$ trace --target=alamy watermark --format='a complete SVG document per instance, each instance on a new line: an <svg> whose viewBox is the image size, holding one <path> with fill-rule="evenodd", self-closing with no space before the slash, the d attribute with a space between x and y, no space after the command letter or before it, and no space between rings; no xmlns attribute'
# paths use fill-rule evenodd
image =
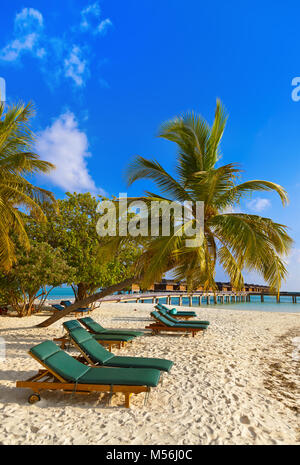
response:
<svg viewBox="0 0 300 465"><path fill-rule="evenodd" d="M0 363L5 361L6 357L6 348L5 339L1 337L0 338Z"/></svg>
<svg viewBox="0 0 300 465"><path fill-rule="evenodd" d="M98 235L102 237L109 236L153 237L164 236L184 236L186 247L199 247L203 244L204 230L204 202L200 201L195 202L187 201L181 202L163 200L133 199L128 198L126 193L120 193L118 201L106 200L100 201L97 207L97 212L101 214L96 227Z"/></svg>
<svg viewBox="0 0 300 465"><path fill-rule="evenodd" d="M291 95L292 100L296 102L300 101L300 77L294 77L291 84L294 88L293 89Z"/></svg>
<svg viewBox="0 0 300 465"><path fill-rule="evenodd" d="M6 83L4 78L0 77L0 103L4 103L6 100Z"/></svg>

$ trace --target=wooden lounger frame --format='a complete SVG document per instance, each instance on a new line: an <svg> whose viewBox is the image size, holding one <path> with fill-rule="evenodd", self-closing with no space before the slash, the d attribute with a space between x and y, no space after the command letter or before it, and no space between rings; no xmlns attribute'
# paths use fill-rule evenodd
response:
<svg viewBox="0 0 300 465"><path fill-rule="evenodd" d="M149 393L151 388L145 386L113 385L84 384L68 382L54 371L52 370L30 352L29 353L32 357L42 365L46 369L39 370L37 374L30 378L24 381L16 381L16 388L29 388L33 390L34 394L29 396L29 402L33 404L34 397L37 396L36 400L39 400L39 393L43 390L61 390L65 393L72 394L83 394L87 395L96 392L102 393L103 392L107 392L111 395L118 392L124 393L125 397L125 407L130 408L130 399L133 394L137 394L142 392Z"/></svg>

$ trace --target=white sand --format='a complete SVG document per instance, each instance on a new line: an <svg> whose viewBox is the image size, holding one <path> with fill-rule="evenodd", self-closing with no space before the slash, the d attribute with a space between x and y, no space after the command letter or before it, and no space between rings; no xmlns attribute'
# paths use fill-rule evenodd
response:
<svg viewBox="0 0 300 465"><path fill-rule="evenodd" d="M299 363L290 356L294 348L292 338L300 335L298 314L270 313L203 308L196 310L199 318L210 320L211 324L205 336L188 337L168 334L157 336L147 334L120 350L114 350L115 354L169 358L175 362L170 374L165 374L163 385L153 388L148 403L144 407L144 394L133 396L130 409L123 408L123 395L114 395L111 406L106 406L97 395L72 397L58 392L41 392L42 400L34 405L28 404L27 399L31 391L14 387L16 380L24 380L34 374L40 366L27 353L30 347L43 341L62 335L62 320L47 329L31 328L45 317L41 315L25 318L0 317L0 336L5 338L7 353L6 362L0 362L0 444L219 444L294 444L300 442L299 425L299 376ZM153 307L149 304L105 303L91 315L108 328L118 328L142 329L150 323L149 314Z"/></svg>

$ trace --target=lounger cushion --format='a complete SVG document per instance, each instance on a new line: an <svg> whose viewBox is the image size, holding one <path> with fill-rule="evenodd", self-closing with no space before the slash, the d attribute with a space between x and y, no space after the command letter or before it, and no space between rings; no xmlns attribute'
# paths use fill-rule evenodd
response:
<svg viewBox="0 0 300 465"><path fill-rule="evenodd" d="M134 337L132 336L126 335L112 334L108 332L104 332L106 333L102 333L94 334L93 336L96 340L101 341L101 340L106 341L113 341L128 342L134 339Z"/></svg>
<svg viewBox="0 0 300 465"><path fill-rule="evenodd" d="M58 304L52 304L51 306L55 309L59 311L61 311L65 309L66 308Z"/></svg>
<svg viewBox="0 0 300 465"><path fill-rule="evenodd" d="M173 315L177 313L177 312L176 308L172 308L174 309L169 310L169 313Z"/></svg>
<svg viewBox="0 0 300 465"><path fill-rule="evenodd" d="M69 320L63 323L64 328L68 330L69 331L76 329L81 329L81 327L80 323L76 320Z"/></svg>
<svg viewBox="0 0 300 465"><path fill-rule="evenodd" d="M114 367L142 368L148 368L157 369L162 371L169 372L172 366L173 366L173 362L166 359L154 358L134 357L120 356L115 356L108 361L104 364Z"/></svg>
<svg viewBox="0 0 300 465"><path fill-rule="evenodd" d="M189 320L188 322L184 321L181 321L171 316L171 315L167 313L165 314L164 314L166 318L175 323L175 325L180 325L184 324L193 325L209 325L210 323L209 321L199 320Z"/></svg>
<svg viewBox="0 0 300 465"><path fill-rule="evenodd" d="M75 330L71 332L71 337L80 347L92 360L95 363L99 363L103 364L115 356L107 350L92 337L92 335L82 328Z"/></svg>
<svg viewBox="0 0 300 465"><path fill-rule="evenodd" d="M79 320L89 327L88 328L96 333L98 333L105 332L105 328L104 328L90 317L86 317Z"/></svg>
<svg viewBox="0 0 300 465"><path fill-rule="evenodd" d="M196 324L190 325L187 323L182 323L178 324L177 319L175 324L174 322L169 320L168 318L157 312L151 312L151 315L157 320L164 324L165 326L177 328L203 329L207 329L207 325L200 324Z"/></svg>
<svg viewBox="0 0 300 465"><path fill-rule="evenodd" d="M100 344L97 343L90 333L83 329L77 329L71 332L71 337L88 356L94 363L99 363L106 366L129 368L153 368L169 372L174 362L168 360L156 358L131 357L121 356L116 356L108 351Z"/></svg>
<svg viewBox="0 0 300 465"><path fill-rule="evenodd" d="M90 330L95 333L100 333L98 334L107 333L121 335L128 336L127 335L135 337L143 335L144 333L139 331L121 330L111 330L103 328L100 324L91 318L89 317L84 317L86 318L81 318L80 321Z"/></svg>
<svg viewBox="0 0 300 465"><path fill-rule="evenodd" d="M68 381L76 381L90 368L85 365L79 362L60 349L58 346L51 341L46 341L30 349L30 352L36 356L39 360L43 361L46 365L48 367L63 378Z"/></svg>
<svg viewBox="0 0 300 465"><path fill-rule="evenodd" d="M157 312L151 312L151 314L154 318L158 320L167 326L172 327L175 325L175 324L159 313Z"/></svg>
<svg viewBox="0 0 300 465"><path fill-rule="evenodd" d="M177 315L180 316L190 316L195 317L198 315L193 311L177 311Z"/></svg>
<svg viewBox="0 0 300 465"><path fill-rule="evenodd" d="M38 359L42 361L49 357L50 356L56 353L60 350L59 348L54 342L50 341L46 341L42 343L35 346L30 349L30 352L38 358Z"/></svg>
<svg viewBox="0 0 300 465"><path fill-rule="evenodd" d="M130 385L154 387L158 385L160 377L160 371L155 369L127 368L113 368L91 367L80 379L80 384L96 384L119 385Z"/></svg>

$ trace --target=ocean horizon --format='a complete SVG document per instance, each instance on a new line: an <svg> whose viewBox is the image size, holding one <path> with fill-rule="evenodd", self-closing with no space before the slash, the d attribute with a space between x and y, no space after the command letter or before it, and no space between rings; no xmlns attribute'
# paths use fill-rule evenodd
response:
<svg viewBox="0 0 300 465"><path fill-rule="evenodd" d="M212 298L208 306L204 301L201 307L205 307L222 308L232 310L258 311L273 312L296 313L300 313L300 297L298 298L298 302L295 304L291 302L291 297L287 296L281 296L281 302L277 304L275 296L264 296L264 302L262 303L259 295L257 296L251 296L251 302L240 302L220 303L214 304ZM68 300L74 299L74 293L71 287L59 287L52 290L49 294L47 300L70 299ZM171 305L179 306L179 297L171 297ZM182 297L182 306L189 306L189 297ZM194 297L192 300L192 307L199 307L198 302L198 298ZM166 297L160 297L159 301L164 304L168 303ZM152 298L144 299L144 303L152 303Z"/></svg>

